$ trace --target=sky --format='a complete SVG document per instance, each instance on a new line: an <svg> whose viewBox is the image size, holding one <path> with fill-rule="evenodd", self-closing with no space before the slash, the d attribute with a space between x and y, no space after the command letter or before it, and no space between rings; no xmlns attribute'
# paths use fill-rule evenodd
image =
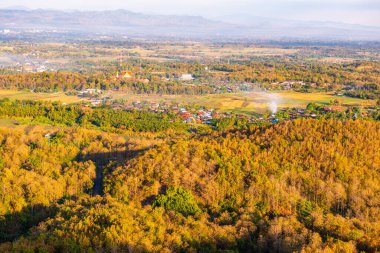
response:
<svg viewBox="0 0 380 253"><path fill-rule="evenodd" d="M124 9L141 13L156 14L200 15L205 17L212 18L223 16L249 14L249 15L276 18L296 20L330 21L377 26L380 27L380 0L63 0L0 0L0 8L19 7L26 7L32 9L42 8L68 10L101 10Z"/></svg>

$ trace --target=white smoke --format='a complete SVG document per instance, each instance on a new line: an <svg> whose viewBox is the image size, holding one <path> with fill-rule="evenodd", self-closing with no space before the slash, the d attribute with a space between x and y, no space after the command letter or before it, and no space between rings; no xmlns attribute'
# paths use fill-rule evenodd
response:
<svg viewBox="0 0 380 253"><path fill-rule="evenodd" d="M277 93L269 93L267 94L268 106L270 111L274 116L278 111L278 104L279 104L281 99L279 94Z"/></svg>
<svg viewBox="0 0 380 253"><path fill-rule="evenodd" d="M259 101L265 105L267 109L273 116L277 113L279 109L279 105L281 104L283 100L282 96L280 92L276 93L272 93L258 89L257 89L248 94L252 95L253 100Z"/></svg>
<svg viewBox="0 0 380 253"><path fill-rule="evenodd" d="M278 110L278 106L276 101L274 100L270 102L269 107L272 114L276 114Z"/></svg>

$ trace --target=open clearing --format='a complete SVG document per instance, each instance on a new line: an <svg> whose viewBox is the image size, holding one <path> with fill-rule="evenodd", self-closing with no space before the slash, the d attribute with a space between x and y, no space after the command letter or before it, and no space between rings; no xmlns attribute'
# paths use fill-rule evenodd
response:
<svg viewBox="0 0 380 253"><path fill-rule="evenodd" d="M337 96L327 93L301 93L290 91L284 92L251 92L231 94L217 94L197 96L193 95L140 95L124 93L113 93L113 98L118 99L124 99L130 102L143 101L162 103L162 102L177 103L181 105L197 105L217 109L221 111L247 113L262 113L267 111L271 103L275 103L278 108L296 107L301 108L305 108L308 103L315 102L315 103L328 105L331 101L338 100L342 105L349 106L367 106L374 105L376 101L370 100L365 100L341 96Z"/></svg>
<svg viewBox="0 0 380 253"><path fill-rule="evenodd" d="M4 119L0 119L0 127L8 127L13 128L19 125L19 122L17 120L5 118Z"/></svg>
<svg viewBox="0 0 380 253"><path fill-rule="evenodd" d="M307 104L313 102L328 105L331 101L338 100L343 106L370 106L376 103L372 100L366 100L334 95L329 93L301 93L290 91L278 92L253 92L235 93L221 94L199 95L149 95L145 94L141 95L122 92L112 92L112 98L117 99L123 99L130 103L132 102L143 101L159 103L175 103L181 105L196 105L219 110L225 112L250 113L263 113L267 111L271 104L275 104L279 108L286 108L290 107L305 108ZM0 90L0 99L5 98L25 100L60 101L68 104L80 102L84 100L76 96L66 96L63 92L55 93L36 93L28 91L4 90Z"/></svg>
<svg viewBox="0 0 380 253"><path fill-rule="evenodd" d="M81 99L76 96L68 96L62 92L54 93L37 93L28 91L8 90L0 90L0 99L7 98L15 100L33 100L54 101L60 101L63 103L76 103L82 101Z"/></svg>

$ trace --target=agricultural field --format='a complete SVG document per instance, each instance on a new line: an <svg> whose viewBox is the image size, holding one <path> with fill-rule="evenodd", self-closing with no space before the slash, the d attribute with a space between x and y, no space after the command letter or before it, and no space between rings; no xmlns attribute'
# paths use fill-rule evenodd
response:
<svg viewBox="0 0 380 253"><path fill-rule="evenodd" d="M83 101L84 100L76 96L69 96L63 93L64 92L50 93L36 93L29 91L7 90L0 90L0 99L8 98L14 100L31 100L52 101L59 101L63 103L77 103L81 101Z"/></svg>
<svg viewBox="0 0 380 253"><path fill-rule="evenodd" d="M127 101L128 103L145 101L155 103L161 103L165 102L170 104L174 103L183 106L188 105L201 106L216 109L222 112L230 112L247 114L256 113L266 113L274 103L277 108L305 108L308 104L312 102L324 105L328 105L331 101L338 100L341 105L346 106L370 106L375 104L375 100L366 100L342 96L337 96L331 93L302 93L290 91L279 91L277 92L255 92L233 93L220 94L198 95L175 95L143 94L136 94L121 92L113 92L109 95L114 99L118 100L122 99ZM62 92L52 93L36 93L28 91L6 90L0 90L0 99L7 98L14 100L29 100L52 101L58 101L69 104L77 103L83 101L88 101L87 99L83 99L76 96L68 96Z"/></svg>
<svg viewBox="0 0 380 253"><path fill-rule="evenodd" d="M119 93L113 93L112 96L115 99L124 99L130 102L144 101L160 103L164 102L173 103L177 103L181 105L197 105L215 109L225 112L248 113L264 113L269 110L270 107L274 102L278 108L290 108L288 107L304 108L311 102L328 105L332 101L337 100L344 106L370 106L375 104L375 101L359 99L342 96L336 96L330 93L302 93L290 91L286 91L284 92L253 92L239 93L221 94L199 95L151 95L143 94L139 95L135 94Z"/></svg>
<svg viewBox="0 0 380 253"><path fill-rule="evenodd" d="M19 121L13 119L3 118L1 119L0 120L0 127L14 128L19 125Z"/></svg>

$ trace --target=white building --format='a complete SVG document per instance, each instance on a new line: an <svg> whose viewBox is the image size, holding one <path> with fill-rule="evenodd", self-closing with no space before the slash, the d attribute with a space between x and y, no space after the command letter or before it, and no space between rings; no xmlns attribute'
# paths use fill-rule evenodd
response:
<svg viewBox="0 0 380 253"><path fill-rule="evenodd" d="M194 80L193 76L190 74L184 74L178 78L180 79L178 80L185 81L190 81Z"/></svg>

